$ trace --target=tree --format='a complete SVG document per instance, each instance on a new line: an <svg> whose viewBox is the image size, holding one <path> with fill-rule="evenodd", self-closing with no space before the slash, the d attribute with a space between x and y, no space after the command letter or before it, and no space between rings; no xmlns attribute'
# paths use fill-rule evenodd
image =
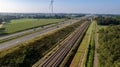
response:
<svg viewBox="0 0 120 67"><path fill-rule="evenodd" d="M3 20L1 18L0 20L0 24L2 24Z"/></svg>
<svg viewBox="0 0 120 67"><path fill-rule="evenodd" d="M110 25L111 24L116 25L120 24L120 20L116 18L112 17L108 17L104 16L106 17L100 16L96 18L98 25Z"/></svg>
<svg viewBox="0 0 120 67"><path fill-rule="evenodd" d="M99 33L99 45L100 43L98 50L100 62L101 67L114 67L118 66L119 67L120 65L120 42L119 44L120 40L120 33L119 35L120 31L120 25L112 25L114 26L109 26L108 28L100 30Z"/></svg>

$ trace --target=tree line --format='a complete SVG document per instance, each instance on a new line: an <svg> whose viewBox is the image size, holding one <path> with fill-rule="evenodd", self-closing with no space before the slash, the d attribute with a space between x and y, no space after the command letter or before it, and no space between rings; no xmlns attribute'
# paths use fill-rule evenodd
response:
<svg viewBox="0 0 120 67"><path fill-rule="evenodd" d="M0 17L0 23L1 25L3 21Z"/></svg>
<svg viewBox="0 0 120 67"><path fill-rule="evenodd" d="M99 45L100 43L98 50L99 55L100 67L120 67L120 25L112 25L114 26L109 26L109 27L105 29L101 29L99 32Z"/></svg>
<svg viewBox="0 0 120 67"><path fill-rule="evenodd" d="M57 19L63 19L61 18L71 19L71 17L81 17L85 15L83 14L64 14L60 13L62 14L57 13L59 14L56 13L52 15L48 13L49 14L45 13L47 14L41 13L27 13L29 14L21 13L9 13L5 14L1 14L0 17L0 23L3 22L10 22L10 20L15 19L28 18L37 19L41 18L46 19L52 18Z"/></svg>
<svg viewBox="0 0 120 67"><path fill-rule="evenodd" d="M97 24L100 25L112 25L110 24L115 25L116 25L120 24L120 20L114 17L110 16L100 16L94 19L98 20L97 21Z"/></svg>

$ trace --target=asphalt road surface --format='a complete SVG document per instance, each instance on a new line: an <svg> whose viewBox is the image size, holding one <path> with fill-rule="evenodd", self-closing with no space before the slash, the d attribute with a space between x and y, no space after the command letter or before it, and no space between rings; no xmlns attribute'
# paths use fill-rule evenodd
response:
<svg viewBox="0 0 120 67"><path fill-rule="evenodd" d="M27 30L16 33L8 35L0 36L0 40L8 38L13 36L20 35L25 33L35 31L32 29L28 29L30 30ZM44 28L50 27L51 26L56 24L52 24L44 26ZM37 27L39 28L35 28L38 29L42 29L42 27Z"/></svg>
<svg viewBox="0 0 120 67"><path fill-rule="evenodd" d="M47 32L54 30L58 28L58 26L54 26L54 27L49 28L35 33L27 35L23 37L18 38L7 42L3 43L0 44L0 50L7 48L14 45L17 45L17 43L20 43L33 38L37 36L41 35ZM72 24L68 22L72 21L70 22L76 22L80 20L73 19L64 23L59 24L59 28L63 27L68 24ZM18 34L20 34L19 32ZM22 32L21 31L21 33L22 33ZM4 38L4 37L3 36L3 38Z"/></svg>

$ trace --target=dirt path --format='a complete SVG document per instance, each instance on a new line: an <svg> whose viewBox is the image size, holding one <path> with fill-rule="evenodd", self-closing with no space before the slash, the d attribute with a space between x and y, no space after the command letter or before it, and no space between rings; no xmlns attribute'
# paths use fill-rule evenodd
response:
<svg viewBox="0 0 120 67"><path fill-rule="evenodd" d="M94 60L94 67L98 67L98 56L97 52L98 40L98 36L97 29L96 27L95 34L95 38L94 36L95 42L95 47Z"/></svg>

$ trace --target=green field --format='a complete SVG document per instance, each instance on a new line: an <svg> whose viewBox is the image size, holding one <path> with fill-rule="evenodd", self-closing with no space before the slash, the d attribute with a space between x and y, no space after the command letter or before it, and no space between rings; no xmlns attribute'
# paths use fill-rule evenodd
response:
<svg viewBox="0 0 120 67"><path fill-rule="evenodd" d="M105 29L109 26L102 25L98 25L98 29L100 30L101 29Z"/></svg>
<svg viewBox="0 0 120 67"><path fill-rule="evenodd" d="M0 24L0 28L2 28L2 24Z"/></svg>
<svg viewBox="0 0 120 67"><path fill-rule="evenodd" d="M65 19L19 19L15 20L11 20L10 23L8 23L3 26L5 29L5 33L12 33L24 30L29 29L34 27L38 27L39 26L48 24L52 23L59 22L63 21Z"/></svg>

